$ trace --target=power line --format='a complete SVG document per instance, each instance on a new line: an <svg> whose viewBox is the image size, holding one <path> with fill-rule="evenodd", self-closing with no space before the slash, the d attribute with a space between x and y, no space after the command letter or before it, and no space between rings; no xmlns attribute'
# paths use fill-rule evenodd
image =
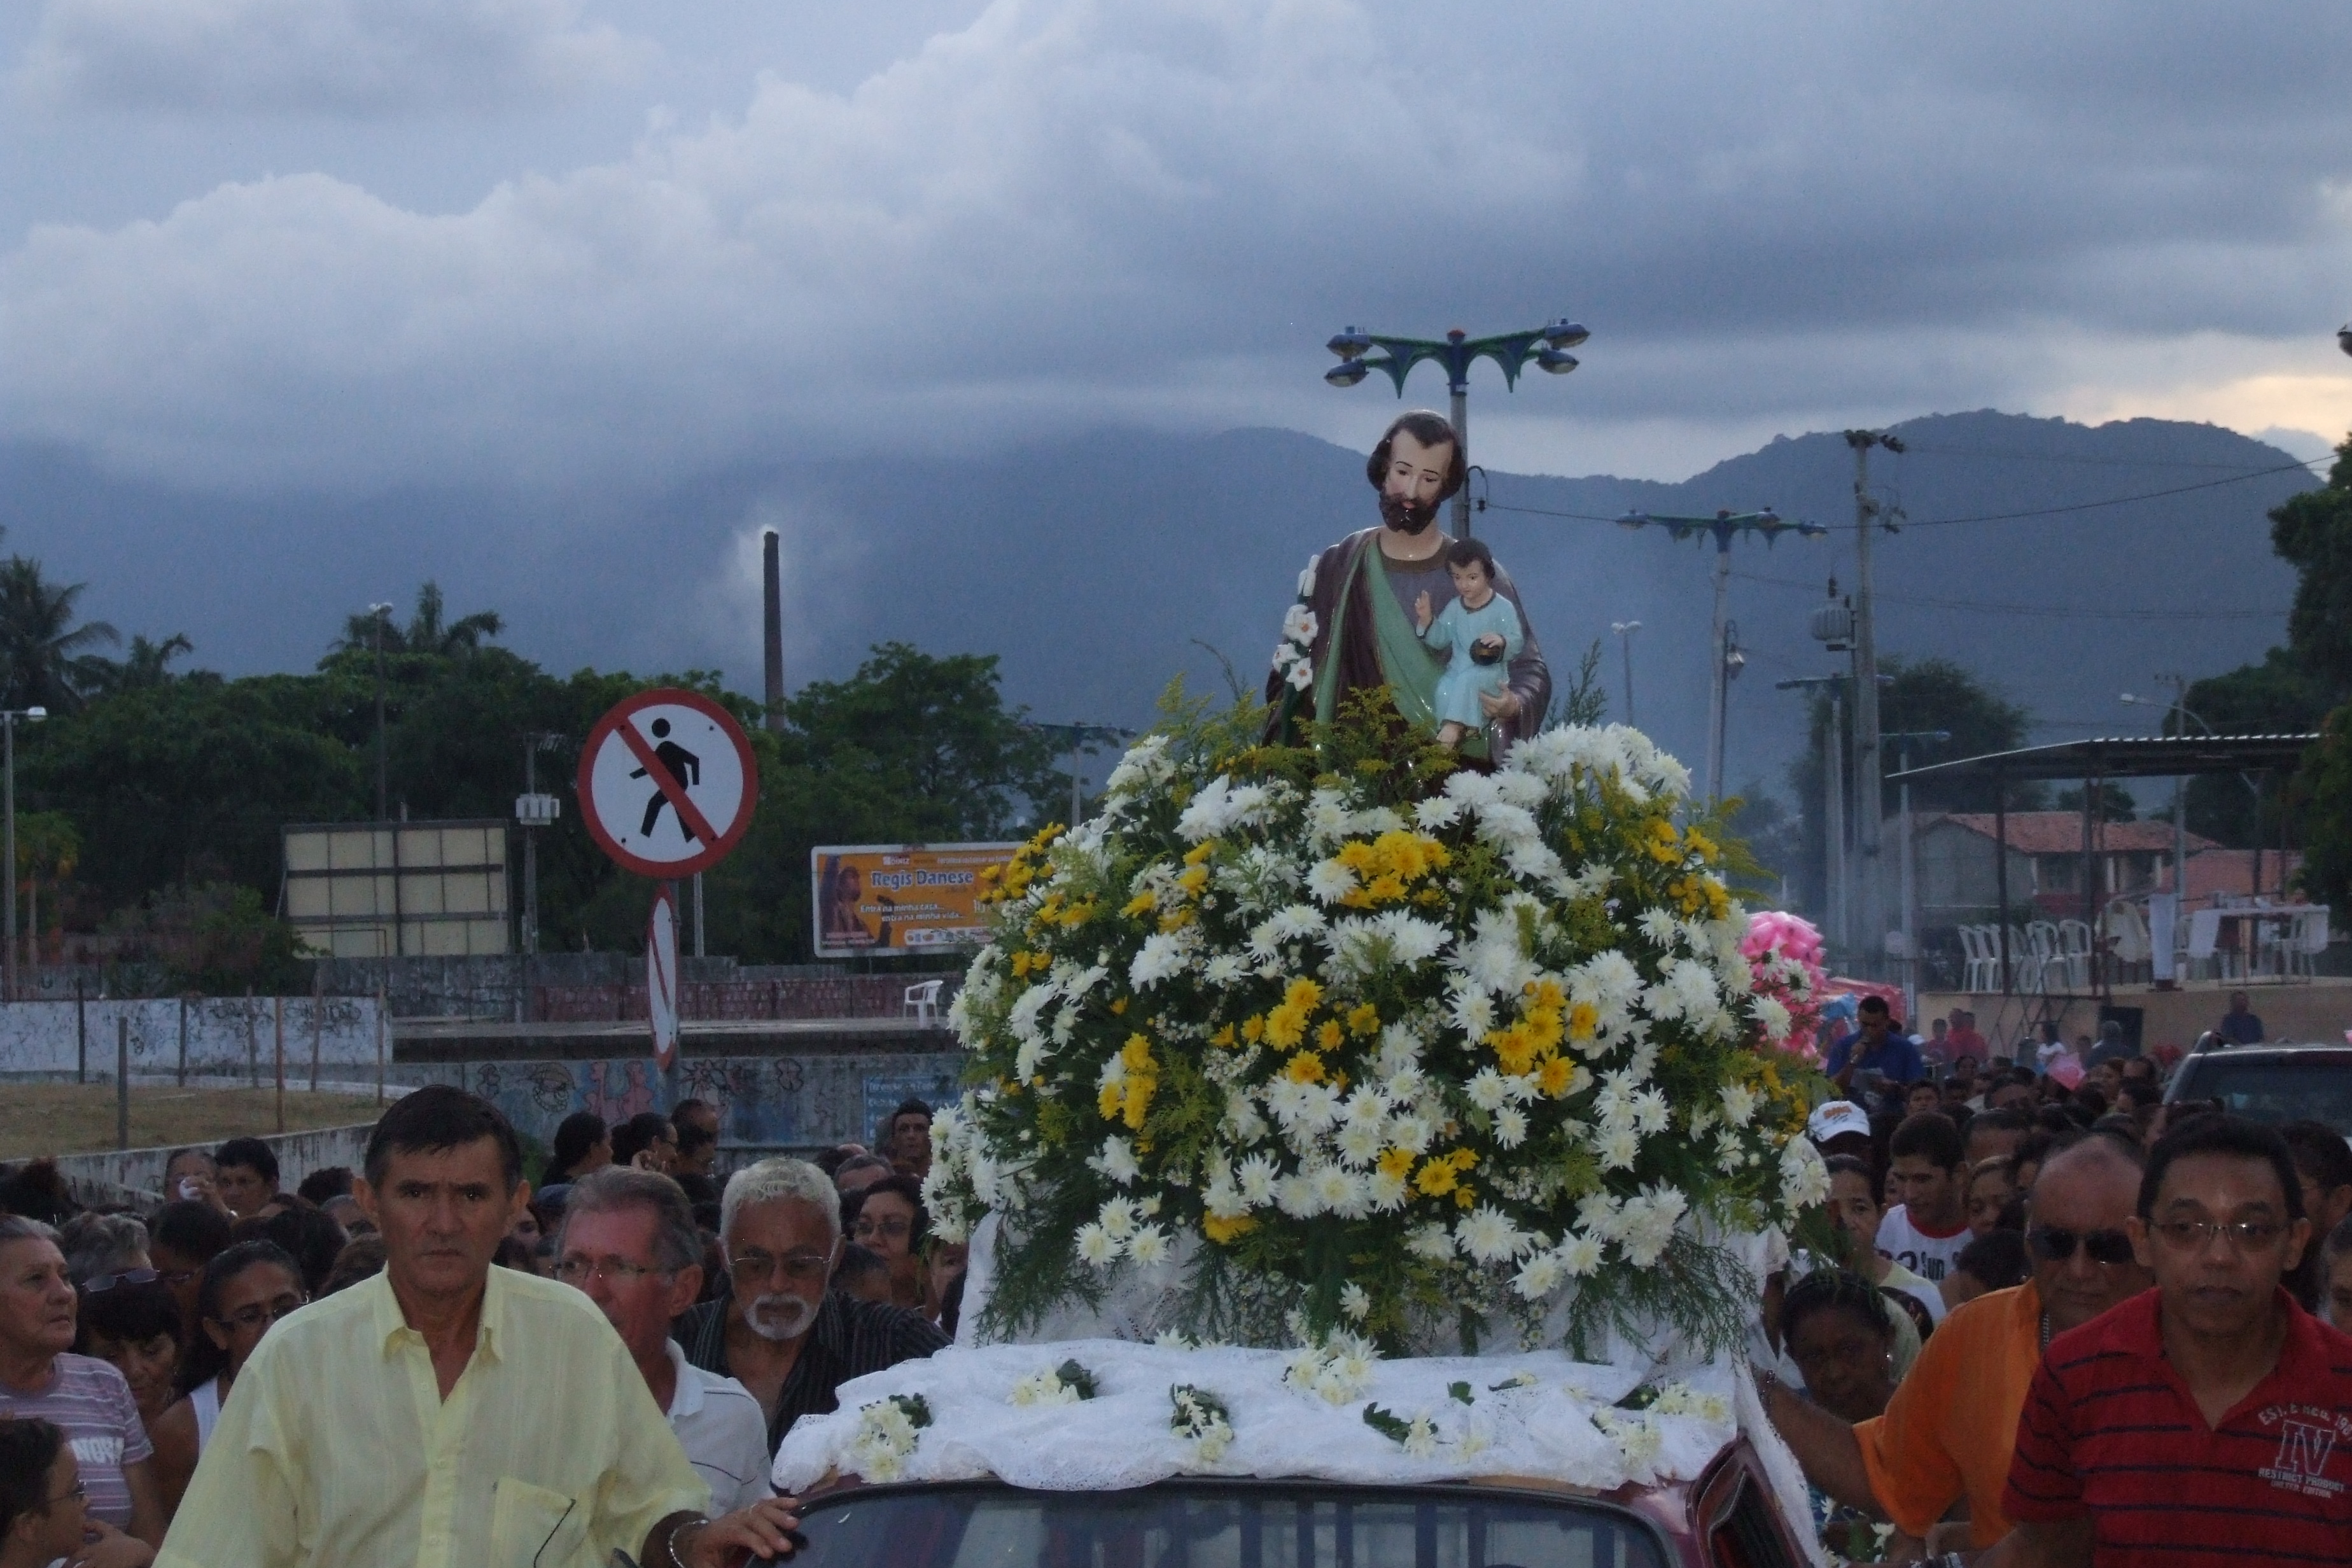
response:
<svg viewBox="0 0 2352 1568"><path fill-rule="evenodd" d="M2309 473L2307 464L2294 462L2182 486L2094 501L1995 514L1906 521L1896 526L1911 529L2062 516L2200 491L2291 471ZM1507 512L1598 522L1616 522L1618 518L1534 508L1510 506L1489 500L1483 504L1486 509Z"/></svg>
<svg viewBox="0 0 2352 1568"><path fill-rule="evenodd" d="M2122 620L2224 620L2273 619L2285 616L2287 610L2241 609L2198 611L2131 608L2111 609L2077 608L2073 606L2004 604L1921 595L1900 595L1879 592L1876 596L1880 601L1918 607L1931 607L2026 617ZM1731 574L1740 579L1771 585L1817 589L1819 582L1736 571Z"/></svg>

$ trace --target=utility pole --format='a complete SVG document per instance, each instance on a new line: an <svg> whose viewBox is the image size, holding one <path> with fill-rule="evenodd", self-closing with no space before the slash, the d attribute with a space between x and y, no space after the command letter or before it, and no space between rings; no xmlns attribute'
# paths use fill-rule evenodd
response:
<svg viewBox="0 0 2352 1568"><path fill-rule="evenodd" d="M1855 459L1856 574L1853 622L1855 679L1854 720L1857 826L1863 931L1873 960L1883 954L1882 890L1880 887L1884 773L1873 600L1872 536L1882 510L1868 490L1868 454L1874 446L1900 455L1906 447L1893 433L1855 429L1843 433Z"/></svg>
<svg viewBox="0 0 2352 1568"><path fill-rule="evenodd" d="M1918 940L1915 822L1912 806L1911 784L1906 776L1900 784L1900 914L1904 950L1901 959L1907 1022L1916 1026L1917 1019ZM1943 744L1950 740L1949 731L1901 731L1881 737L1897 747L1898 773L1907 774L1911 766L1911 747L1916 743Z"/></svg>
<svg viewBox="0 0 2352 1568"><path fill-rule="evenodd" d="M1822 763L1824 784L1824 900L1828 939L1832 949L1842 952L1850 943L1849 898L1845 858L1845 815L1843 796L1843 717L1845 676L1834 675L1795 679L1776 682L1776 689L1822 689L1829 702L1829 723L1824 735Z"/></svg>
<svg viewBox="0 0 2352 1568"><path fill-rule="evenodd" d="M1620 637L1623 673L1625 723L1629 726L1635 725L1631 645L1633 634L1641 628L1642 623L1637 620L1612 622L1612 632Z"/></svg>
<svg viewBox="0 0 2352 1568"><path fill-rule="evenodd" d="M782 733L784 727L784 675L782 653L780 558L780 539L777 531L768 530L762 533L763 650L764 704L762 726L772 733Z"/></svg>
<svg viewBox="0 0 2352 1568"><path fill-rule="evenodd" d="M560 817L560 796L541 794L536 787L535 758L541 751L551 750L565 738L554 732L530 732L526 734L526 792L516 801L516 814L524 836L524 900L522 952L528 956L540 951L540 931L536 842L539 829L551 825Z"/></svg>

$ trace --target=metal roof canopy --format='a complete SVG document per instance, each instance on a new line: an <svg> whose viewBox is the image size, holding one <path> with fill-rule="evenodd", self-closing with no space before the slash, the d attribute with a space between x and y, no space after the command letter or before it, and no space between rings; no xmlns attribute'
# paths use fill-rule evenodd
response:
<svg viewBox="0 0 2352 1568"><path fill-rule="evenodd" d="M2316 733L2215 736L2113 737L2057 743L1945 762L1887 775L1885 783L1989 780L2000 784L2021 781L2079 781L2085 784L2120 778L2151 778L2284 772L2298 766L2304 753L2322 738ZM2004 999L2013 994L2008 875L2007 799L2005 791L1995 792L1996 882L2000 918L1996 921L1997 960ZM2094 835L2097 793L2085 786L2083 804L2081 921L2096 931L2098 898ZM2086 955L2091 995L2111 1002L2113 993L2101 946L2095 941ZM2284 892L2285 873L2285 819L2282 813L2281 885ZM2175 888L2185 889L2187 879L2176 861ZM2256 844L2255 885L2260 886L2260 847Z"/></svg>
<svg viewBox="0 0 2352 1568"><path fill-rule="evenodd" d="M2099 738L2057 743L1934 763L1887 775L1886 783L1997 779L2034 781L2171 777L2291 769L2298 765L2305 752L2322 738L2316 733L2221 736Z"/></svg>

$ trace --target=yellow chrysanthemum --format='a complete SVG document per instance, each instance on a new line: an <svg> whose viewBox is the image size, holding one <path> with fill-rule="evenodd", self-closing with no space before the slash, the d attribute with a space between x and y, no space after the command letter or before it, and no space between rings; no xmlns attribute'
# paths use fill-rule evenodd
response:
<svg viewBox="0 0 2352 1568"><path fill-rule="evenodd" d="M1339 1050L1344 1041L1344 1032L1341 1024L1337 1019L1327 1019L1317 1030L1317 1040L1319 1047L1326 1051Z"/></svg>
<svg viewBox="0 0 2352 1568"><path fill-rule="evenodd" d="M1318 1082L1324 1078L1324 1066L1320 1056L1311 1049L1295 1053L1285 1064L1285 1076L1291 1081L1303 1084Z"/></svg>
<svg viewBox="0 0 2352 1568"><path fill-rule="evenodd" d="M1381 1022L1377 1010L1372 1005L1366 1003L1358 1005L1349 1012L1347 1018L1347 1026L1349 1032L1360 1037L1369 1037L1378 1031Z"/></svg>
<svg viewBox="0 0 2352 1568"><path fill-rule="evenodd" d="M1558 1098L1569 1090L1574 1077L1574 1066L1565 1058L1556 1057L1542 1064L1538 1071L1538 1087L1546 1097Z"/></svg>
<svg viewBox="0 0 2352 1568"><path fill-rule="evenodd" d="M1254 1216L1245 1215L1229 1218L1209 1215L1202 1220L1202 1231L1211 1241L1221 1245L1227 1244L1255 1228L1257 1222Z"/></svg>

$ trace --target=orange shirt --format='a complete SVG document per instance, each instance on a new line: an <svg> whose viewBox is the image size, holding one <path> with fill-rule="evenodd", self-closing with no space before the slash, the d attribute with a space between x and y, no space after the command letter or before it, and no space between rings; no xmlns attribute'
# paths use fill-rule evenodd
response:
<svg viewBox="0 0 2352 1568"><path fill-rule="evenodd" d="M2041 1357L2041 1304L2033 1283L1988 1294L1954 1310L1928 1340L1883 1415L1853 1427L1874 1493L1885 1512L1905 1532L1921 1539L1963 1494L1969 1500L1972 1547L1989 1548L2012 1528L2000 1506L2012 1459L2020 1415Z"/></svg>

